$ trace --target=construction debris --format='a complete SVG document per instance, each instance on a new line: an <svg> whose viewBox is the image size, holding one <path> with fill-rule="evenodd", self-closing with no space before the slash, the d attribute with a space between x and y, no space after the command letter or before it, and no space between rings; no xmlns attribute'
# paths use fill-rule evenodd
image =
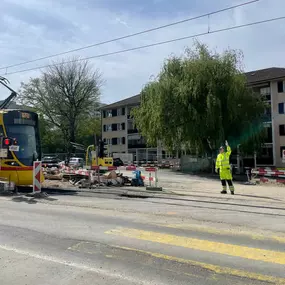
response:
<svg viewBox="0 0 285 285"><path fill-rule="evenodd" d="M123 176L123 174L115 171L111 171L104 174L99 174L98 172L82 169L76 170L63 168L57 169L59 168L45 168L43 171L45 180L57 180L65 183L68 182L70 186L82 188L90 188L102 186L118 186L116 187L132 185L132 182L128 176Z"/></svg>

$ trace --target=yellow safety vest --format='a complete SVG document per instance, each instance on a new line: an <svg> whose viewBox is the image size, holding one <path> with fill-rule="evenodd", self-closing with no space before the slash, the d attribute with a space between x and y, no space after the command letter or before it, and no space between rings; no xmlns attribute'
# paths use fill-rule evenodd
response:
<svg viewBox="0 0 285 285"><path fill-rule="evenodd" d="M216 168L221 170L219 171L222 171L228 169L230 169L230 163L229 159L231 154L231 150L230 146L227 146L227 151L223 153L218 154L216 161Z"/></svg>

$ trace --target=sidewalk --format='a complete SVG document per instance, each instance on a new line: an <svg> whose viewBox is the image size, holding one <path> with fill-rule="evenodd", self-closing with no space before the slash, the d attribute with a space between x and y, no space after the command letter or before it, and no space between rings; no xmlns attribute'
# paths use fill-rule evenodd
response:
<svg viewBox="0 0 285 285"><path fill-rule="evenodd" d="M235 191L235 196L228 195L224 195L220 194L221 189L221 185L218 177L201 177L197 175L185 174L177 172L171 172L161 171L159 174L159 186L163 187L164 190L177 194L184 195L192 195L215 196L220 197L221 195L225 198L232 198L234 199L241 196L246 197L250 200L268 201L285 203L285 185L272 184L268 183L264 184L250 185L246 185L245 182L238 181L234 181Z"/></svg>

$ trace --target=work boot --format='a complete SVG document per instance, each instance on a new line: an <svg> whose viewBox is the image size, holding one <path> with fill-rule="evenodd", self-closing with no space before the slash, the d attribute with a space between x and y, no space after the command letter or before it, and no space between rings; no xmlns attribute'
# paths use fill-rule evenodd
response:
<svg viewBox="0 0 285 285"><path fill-rule="evenodd" d="M223 190L219 193L223 194L227 194L227 191L225 190Z"/></svg>
<svg viewBox="0 0 285 285"><path fill-rule="evenodd" d="M231 195L234 195L234 191L231 191Z"/></svg>

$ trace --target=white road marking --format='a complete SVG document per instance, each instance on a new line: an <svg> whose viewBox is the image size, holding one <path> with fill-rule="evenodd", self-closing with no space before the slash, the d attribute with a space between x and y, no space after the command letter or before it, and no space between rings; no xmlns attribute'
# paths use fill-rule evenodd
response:
<svg viewBox="0 0 285 285"><path fill-rule="evenodd" d="M77 269L96 273L97 274L105 275L105 276L113 278L120 279L136 284L147 285L155 284L155 285L159 284L157 282L153 283L151 280L151 282L139 280L135 278L123 275L118 273L110 272L106 270L96 268L86 265L78 263L68 261L54 257L45 255L43 255L32 252L11 247L4 245L0 245L0 250L10 251L19 254L38 259L63 265L72 267Z"/></svg>

